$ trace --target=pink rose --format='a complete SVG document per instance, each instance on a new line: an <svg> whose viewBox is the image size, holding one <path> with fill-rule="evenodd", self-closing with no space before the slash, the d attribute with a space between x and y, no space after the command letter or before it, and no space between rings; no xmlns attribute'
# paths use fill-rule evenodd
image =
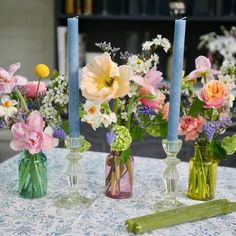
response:
<svg viewBox="0 0 236 236"><path fill-rule="evenodd" d="M26 94L27 98L33 98L37 95L36 94L38 83L38 81L31 81L33 82L29 82L24 86L23 90ZM46 92L47 88L45 83L44 82L40 82L38 92L38 94L44 94Z"/></svg>
<svg viewBox="0 0 236 236"><path fill-rule="evenodd" d="M203 131L203 127L204 121L205 121L203 117L199 115L197 118L191 117L192 116L187 116L180 118L179 125L179 135L185 135L185 141L194 140L198 138L200 133Z"/></svg>
<svg viewBox="0 0 236 236"><path fill-rule="evenodd" d="M39 111L32 111L29 116L26 122L27 123L21 122L19 122L13 125L11 129L13 137L12 142L11 140L10 146L13 150L18 151L20 151L24 149L28 150L31 154L35 154L41 151L42 149L47 150L53 147L53 140L52 131L49 127L44 130L45 125L42 117Z"/></svg>
<svg viewBox="0 0 236 236"><path fill-rule="evenodd" d="M229 90L226 86L225 84L218 80L212 80L206 84L205 85L199 92L198 98L202 101L204 102L204 107L207 108L218 108L224 106L225 102L229 95Z"/></svg>

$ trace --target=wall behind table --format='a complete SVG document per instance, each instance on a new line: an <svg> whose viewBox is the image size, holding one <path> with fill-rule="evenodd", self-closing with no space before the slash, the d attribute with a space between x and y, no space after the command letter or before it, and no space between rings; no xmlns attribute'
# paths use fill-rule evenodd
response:
<svg viewBox="0 0 236 236"><path fill-rule="evenodd" d="M50 68L54 69L54 23L53 0L1 0L0 5L0 66L8 68L9 65L15 62L21 62L21 69L18 73L25 76L30 80L35 80L36 78L33 71L35 65L39 63L46 63Z"/></svg>

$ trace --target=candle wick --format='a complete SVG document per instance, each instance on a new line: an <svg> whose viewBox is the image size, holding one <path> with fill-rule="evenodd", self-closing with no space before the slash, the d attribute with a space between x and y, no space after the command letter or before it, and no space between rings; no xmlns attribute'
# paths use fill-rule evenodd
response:
<svg viewBox="0 0 236 236"><path fill-rule="evenodd" d="M185 20L187 17L185 15L184 17L179 20Z"/></svg>

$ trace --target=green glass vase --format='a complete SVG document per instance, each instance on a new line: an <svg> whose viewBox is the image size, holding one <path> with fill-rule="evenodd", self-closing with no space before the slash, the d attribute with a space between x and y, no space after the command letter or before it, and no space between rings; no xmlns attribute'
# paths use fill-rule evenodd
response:
<svg viewBox="0 0 236 236"><path fill-rule="evenodd" d="M210 200L215 198L216 186L217 172L218 162L214 157L213 153L209 151L209 149L207 145L200 146L200 145L195 144L194 147L194 155L191 159L189 165L189 177L188 192L188 196L192 199L206 201L206 200Z"/></svg>
<svg viewBox="0 0 236 236"><path fill-rule="evenodd" d="M19 163L19 186L18 190L21 197L30 199L44 197L47 193L47 159L45 155L41 152L34 154L30 154L29 151L25 150L21 153Z"/></svg>

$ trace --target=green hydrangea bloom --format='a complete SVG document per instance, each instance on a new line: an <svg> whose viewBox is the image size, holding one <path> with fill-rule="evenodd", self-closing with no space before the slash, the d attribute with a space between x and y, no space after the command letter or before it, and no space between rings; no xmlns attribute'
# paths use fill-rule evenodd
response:
<svg viewBox="0 0 236 236"><path fill-rule="evenodd" d="M115 141L112 144L112 150L117 151L123 151L127 149L130 145L132 141L132 138L129 131L126 127L117 125L115 125L114 127L113 125L112 131L115 133L116 137Z"/></svg>
<svg viewBox="0 0 236 236"><path fill-rule="evenodd" d="M225 137L221 142L221 146L226 150L228 156L229 155L233 155L235 153L236 149L236 134L234 134L234 135L230 137L230 136Z"/></svg>

